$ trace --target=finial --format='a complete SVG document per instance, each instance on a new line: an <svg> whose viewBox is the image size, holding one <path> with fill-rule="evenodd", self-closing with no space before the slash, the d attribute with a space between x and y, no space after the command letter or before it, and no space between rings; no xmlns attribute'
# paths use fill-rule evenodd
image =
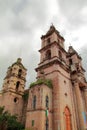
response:
<svg viewBox="0 0 87 130"><path fill-rule="evenodd" d="M55 30L55 28L52 22L50 28L51 30Z"/></svg>
<svg viewBox="0 0 87 130"><path fill-rule="evenodd" d="M55 28L53 23L52 22L50 27Z"/></svg>
<svg viewBox="0 0 87 130"><path fill-rule="evenodd" d="M18 58L17 61L19 63L21 63L22 59L20 58Z"/></svg>

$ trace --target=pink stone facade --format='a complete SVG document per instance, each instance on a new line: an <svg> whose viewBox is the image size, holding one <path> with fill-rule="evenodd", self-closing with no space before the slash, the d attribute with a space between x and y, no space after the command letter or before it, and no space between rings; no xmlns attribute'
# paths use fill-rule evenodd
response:
<svg viewBox="0 0 87 130"><path fill-rule="evenodd" d="M86 124L87 122L86 117L85 119L87 112L87 84L84 73L85 71L82 66L82 60L78 53L74 50L72 46L69 47L68 51L65 50L64 45L64 39L56 29L53 25L52 25L46 34L41 37L41 49L39 50L40 54L40 63L39 63L37 68L36 69L37 75L36 79L38 80L41 79L45 81L47 78L47 80L51 80L52 84L52 88L51 88L47 85L44 83L35 85L32 87L30 87L26 92L25 88L26 76L26 69L21 62L21 61L20 57L14 64L8 68L7 74L4 80L3 87L2 91L0 95L0 106L5 106L5 109L9 111L12 114L17 114L20 121L21 122L25 124L25 128L29 129L30 130L86 130L87 128ZM23 97L27 95L28 95L28 97L26 101Z"/></svg>
<svg viewBox="0 0 87 130"><path fill-rule="evenodd" d="M46 120L46 111L47 109L45 104L46 100L46 96L50 97L49 98L49 105L48 112L49 110L48 114L49 116L47 117L49 120L50 124L49 126L50 130L52 130L52 89L50 89L45 85L38 85L40 86L36 86L30 89L29 92L29 97L27 109L26 125L26 128L32 128L32 123L33 119L35 123L34 127L38 129L45 129ZM33 101L32 103L34 95L38 98L36 98L37 105L36 103L36 108L33 108Z"/></svg>

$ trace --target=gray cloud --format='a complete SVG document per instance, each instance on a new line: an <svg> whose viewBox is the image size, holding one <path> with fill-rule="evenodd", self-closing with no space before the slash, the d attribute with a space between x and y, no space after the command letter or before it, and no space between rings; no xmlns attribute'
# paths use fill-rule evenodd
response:
<svg viewBox="0 0 87 130"><path fill-rule="evenodd" d="M45 0L44 1L38 0L0 0L0 86L2 86L3 79L5 76L8 66L9 66L14 62L15 62L18 57L22 57L23 61L23 63L28 70L27 79L27 85L28 87L29 83L36 79L36 75L35 70L34 70L39 62L39 55L38 50L40 49L41 43L40 39L41 35L46 33L46 32L49 28L50 24L53 22L54 24L61 33L65 38L69 37L67 31L71 33L72 36L71 41L75 42L77 44L82 35L83 34L79 34L78 28L79 30L83 27L87 27L86 10L87 1L85 0L53 0L55 1ZM83 44L87 43L83 39L85 38L83 37L82 41L83 41ZM56 2L58 2L58 5L56 5ZM84 52L85 51L81 52L84 53Z"/></svg>
<svg viewBox="0 0 87 130"><path fill-rule="evenodd" d="M2 0L4 1L0 1L0 16L1 16L0 18L1 24L0 28L2 28L0 32L6 32L6 28L7 30L7 32L14 31L18 33L19 30L20 33L28 31L29 33L29 30L32 30L37 27L43 24L46 20L48 16L47 17L48 13L47 15L47 9L46 0L45 0L41 2L40 1L40 0L35 1L33 0L14 0L16 1L10 0Z"/></svg>
<svg viewBox="0 0 87 130"><path fill-rule="evenodd" d="M87 24L87 18L86 21L83 17L83 13L82 15L81 12L85 7L87 8L86 4L87 6L87 1L85 0L58 0L58 4L61 6L59 6L61 11L65 17L66 17L68 22L70 25L67 26L72 27L72 29L75 28L73 29L77 28L83 24Z"/></svg>

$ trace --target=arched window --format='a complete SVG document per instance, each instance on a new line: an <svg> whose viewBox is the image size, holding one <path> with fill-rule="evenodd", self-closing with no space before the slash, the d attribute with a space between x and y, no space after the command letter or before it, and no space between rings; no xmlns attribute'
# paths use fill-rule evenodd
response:
<svg viewBox="0 0 87 130"><path fill-rule="evenodd" d="M33 109L36 109L36 96L34 96L33 99Z"/></svg>
<svg viewBox="0 0 87 130"><path fill-rule="evenodd" d="M50 107L49 106L49 98L50 97L46 96L46 108Z"/></svg>
<svg viewBox="0 0 87 130"><path fill-rule="evenodd" d="M16 84L16 91L18 91L20 85L20 81L17 81Z"/></svg>
<svg viewBox="0 0 87 130"><path fill-rule="evenodd" d="M22 69L19 69L18 73L18 77L21 77L22 73Z"/></svg>
<svg viewBox="0 0 87 130"><path fill-rule="evenodd" d="M62 55L61 51L57 52L59 53L59 58L62 59Z"/></svg>
<svg viewBox="0 0 87 130"><path fill-rule="evenodd" d="M68 107L65 107L64 114L65 112L65 118L66 130L72 130L71 121L71 116L70 111Z"/></svg>
<svg viewBox="0 0 87 130"><path fill-rule="evenodd" d="M50 129L49 128L49 122L47 117L46 122L46 130Z"/></svg>
<svg viewBox="0 0 87 130"><path fill-rule="evenodd" d="M16 96L14 99L15 104L16 103L18 102L18 98Z"/></svg>
<svg viewBox="0 0 87 130"><path fill-rule="evenodd" d="M73 64L72 59L69 59L69 65L72 65Z"/></svg>
<svg viewBox="0 0 87 130"><path fill-rule="evenodd" d="M46 59L51 59L51 51L49 49L46 53Z"/></svg>

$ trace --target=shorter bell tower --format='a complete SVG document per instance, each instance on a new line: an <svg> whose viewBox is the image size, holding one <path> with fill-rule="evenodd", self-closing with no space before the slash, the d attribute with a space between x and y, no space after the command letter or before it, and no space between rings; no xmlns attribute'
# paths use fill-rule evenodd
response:
<svg viewBox="0 0 87 130"><path fill-rule="evenodd" d="M0 99L1 98L0 102L0 106L5 106L5 109L9 111L10 113L14 115L15 113L18 117L19 121L21 121L22 117L23 101L24 90L26 81L26 73L27 69L23 66L22 61L21 57L20 59L19 57L15 63L13 63L10 67L9 66L6 74L6 78L5 76L3 85L2 92Z"/></svg>
<svg viewBox="0 0 87 130"><path fill-rule="evenodd" d="M5 92L10 91L20 95L23 95L24 91L25 84L26 80L25 77L26 79L26 69L21 62L23 60L20 58L18 58L16 62L11 65L13 66L8 67L7 73L5 78L4 79L3 88L3 92Z"/></svg>

